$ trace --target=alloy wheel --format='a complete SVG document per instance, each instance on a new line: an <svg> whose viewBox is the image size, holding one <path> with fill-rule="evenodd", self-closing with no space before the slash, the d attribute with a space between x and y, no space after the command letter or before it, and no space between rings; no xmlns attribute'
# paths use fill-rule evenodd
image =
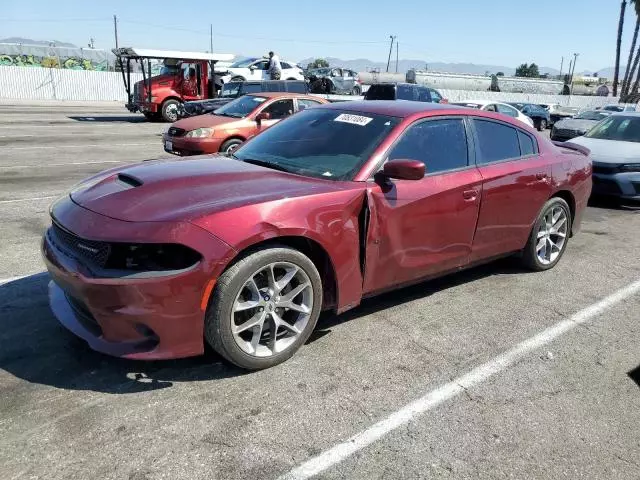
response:
<svg viewBox="0 0 640 480"><path fill-rule="evenodd" d="M545 214L537 232L536 254L539 262L544 265L548 265L554 262L561 253L565 245L568 229L568 217L566 211L562 208L558 206L552 206Z"/></svg>
<svg viewBox="0 0 640 480"><path fill-rule="evenodd" d="M275 262L267 265L254 272L241 288L233 304L231 316L231 331L238 346L247 354L258 357L268 357L282 352L292 345L305 330L311 316L314 299L311 281L303 269L289 262Z"/></svg>

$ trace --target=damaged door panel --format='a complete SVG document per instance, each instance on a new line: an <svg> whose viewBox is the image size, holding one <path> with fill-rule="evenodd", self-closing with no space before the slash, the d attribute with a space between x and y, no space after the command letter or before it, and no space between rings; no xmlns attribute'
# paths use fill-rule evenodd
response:
<svg viewBox="0 0 640 480"><path fill-rule="evenodd" d="M475 166L464 170L428 176L419 181L405 180L388 180L386 185L371 183L367 191L370 216L366 247L365 272L363 291L365 295L387 289L392 286L411 282L443 272L465 266L469 262L475 229L479 211L482 188L482 178Z"/></svg>

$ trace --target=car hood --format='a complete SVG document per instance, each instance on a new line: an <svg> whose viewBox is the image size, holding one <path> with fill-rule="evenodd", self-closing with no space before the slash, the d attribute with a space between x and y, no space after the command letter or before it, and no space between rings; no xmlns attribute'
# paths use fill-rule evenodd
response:
<svg viewBox="0 0 640 480"><path fill-rule="evenodd" d="M202 114L204 115L199 115L182 119L172 124L173 127L179 128L188 131L199 128L214 127L224 125L243 120L242 118L235 118L209 114Z"/></svg>
<svg viewBox="0 0 640 480"><path fill-rule="evenodd" d="M640 163L640 143L608 140L596 139L582 136L570 140L568 143L573 143L584 146L590 150L590 156L594 162L617 164L630 163Z"/></svg>
<svg viewBox="0 0 640 480"><path fill-rule="evenodd" d="M572 119L565 119L555 123L555 128L562 129L578 131L586 131L599 122L598 120Z"/></svg>
<svg viewBox="0 0 640 480"><path fill-rule="evenodd" d="M352 184L301 176L253 165L226 157L210 156L183 160L159 160L113 169L93 177L76 187L70 194L75 203L96 213L120 220L129 221L191 221L205 215L253 204L295 197L332 192L352 188Z"/></svg>

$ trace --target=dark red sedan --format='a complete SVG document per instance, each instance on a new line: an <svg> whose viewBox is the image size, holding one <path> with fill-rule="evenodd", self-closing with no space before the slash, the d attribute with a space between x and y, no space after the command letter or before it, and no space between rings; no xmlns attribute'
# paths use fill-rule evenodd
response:
<svg viewBox="0 0 640 480"><path fill-rule="evenodd" d="M50 286L51 307L60 322L98 351L129 358L150 359L181 357L202 354L205 341L231 362L248 369L266 368L286 360L307 340L322 309L343 312L358 305L362 298L516 253L530 269L543 270L553 267L566 250L568 240L578 227L591 190L591 162L586 152L557 147L521 123L498 114L444 105L407 102L340 102L303 111L261 133L228 156L156 161L108 170L84 182L51 207L52 224L43 241L44 258L52 279Z"/></svg>

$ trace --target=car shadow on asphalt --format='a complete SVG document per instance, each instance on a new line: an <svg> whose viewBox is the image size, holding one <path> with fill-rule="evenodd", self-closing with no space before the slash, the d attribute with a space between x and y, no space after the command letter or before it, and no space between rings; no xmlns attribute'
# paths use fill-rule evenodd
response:
<svg viewBox="0 0 640 480"><path fill-rule="evenodd" d="M135 361L112 357L92 351L86 343L69 332L56 321L49 309L47 287L50 278L44 273L9 282L0 286L0 368L12 375L31 383L47 385L63 389L86 390L117 394L133 393L168 388L176 382L207 381L242 375L246 372L225 362L212 351L206 351L204 355L194 358L160 361Z"/></svg>
<svg viewBox="0 0 640 480"><path fill-rule="evenodd" d="M90 116L68 116L69 119L81 122L94 123L111 123L115 122L126 123L150 123L143 115L137 116L113 115L92 115Z"/></svg>
<svg viewBox="0 0 640 480"><path fill-rule="evenodd" d="M616 197L610 196L592 195L589 199L588 206L593 208L610 210L629 211L640 211L640 202L624 201Z"/></svg>
<svg viewBox="0 0 640 480"><path fill-rule="evenodd" d="M63 389L84 390L115 394L127 394L169 388L176 382L206 381L238 376L249 373L226 362L209 348L204 355L194 358L160 361L137 361L111 357L91 350L86 343L69 332L56 321L49 309L47 293L49 278L45 272L0 285L0 368L14 376L31 383L47 385ZM348 321L419 299L427 297L434 293L488 276L526 272L512 259L505 259L493 263L391 292L363 301L360 306L341 315L323 314L307 344L330 334L335 326Z"/></svg>
<svg viewBox="0 0 640 480"><path fill-rule="evenodd" d="M331 329L339 324L417 300L426 298L437 292L495 275L512 274L527 274L533 272L521 266L517 257L509 257L500 259L490 263L406 287L363 300L359 306L340 315L336 315L332 313L325 313L321 316L315 329L307 343L315 341L331 333Z"/></svg>
<svg viewBox="0 0 640 480"><path fill-rule="evenodd" d="M636 368L628 372L628 376L640 387L640 366L639 364Z"/></svg>

